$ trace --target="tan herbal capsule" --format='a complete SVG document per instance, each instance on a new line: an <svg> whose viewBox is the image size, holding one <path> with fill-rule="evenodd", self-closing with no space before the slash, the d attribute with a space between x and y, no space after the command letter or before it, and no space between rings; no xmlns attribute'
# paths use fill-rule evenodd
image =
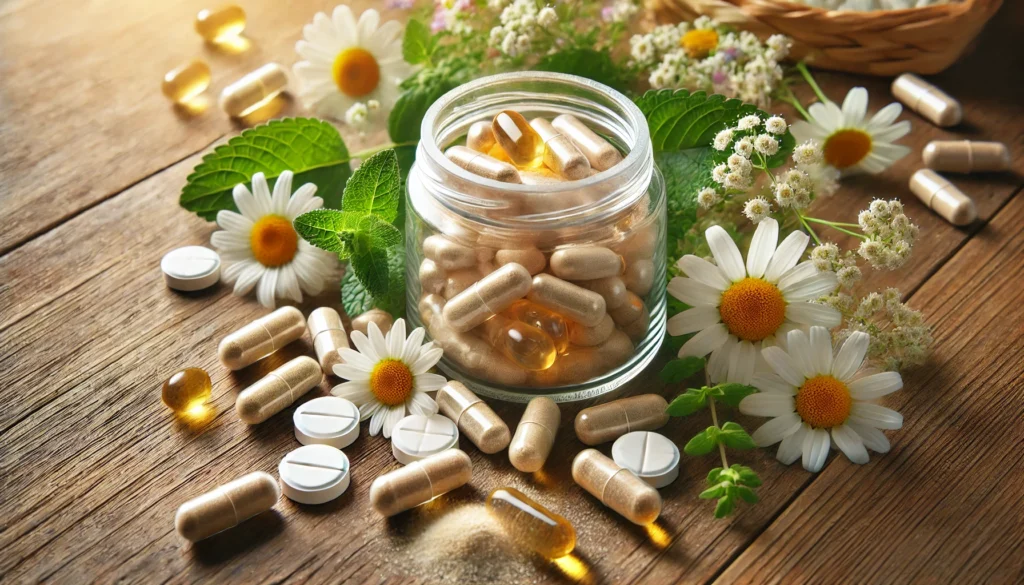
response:
<svg viewBox="0 0 1024 585"><path fill-rule="evenodd" d="M476 175L501 182L510 183L522 183L516 168L510 164L497 159L487 154L479 152L465 146L452 146L445 151L445 156L458 166Z"/></svg>
<svg viewBox="0 0 1024 585"><path fill-rule="evenodd" d="M480 363L475 367L469 368L470 373L490 382L507 386L521 386L526 383L529 372L513 362L496 350L490 348L487 352L481 355Z"/></svg>
<svg viewBox="0 0 1024 585"><path fill-rule="evenodd" d="M551 275L542 273L535 276L527 298L586 326L592 327L598 325L606 313L605 301L601 295L585 289Z"/></svg>
<svg viewBox="0 0 1024 585"><path fill-rule="evenodd" d="M530 291L531 277L528 271L520 265L512 263L503 266L480 280L468 289L460 293L448 301L443 310L444 319L451 328L458 332L467 332L492 316L506 309L516 300L523 297Z"/></svg>
<svg viewBox="0 0 1024 585"><path fill-rule="evenodd" d="M528 185L539 185L561 183L566 181L555 173L546 168L540 168L536 170L520 170L519 174L522 183Z"/></svg>
<svg viewBox="0 0 1024 585"><path fill-rule="evenodd" d="M456 242L442 235L433 235L426 238L423 242L423 251L425 256L435 262L442 270L449 271L468 268L474 268L478 262L476 250Z"/></svg>
<svg viewBox="0 0 1024 585"><path fill-rule="evenodd" d="M543 162L547 167L562 177L569 180L578 180L590 176L591 166L589 161L570 139L555 129L548 120L541 118L536 118L529 123L540 136L544 144Z"/></svg>
<svg viewBox="0 0 1024 585"><path fill-rule="evenodd" d="M455 422L462 434L467 437L484 453L493 454L507 447L510 441L510 431L502 419L481 399L460 382L453 380L437 392L436 400L440 412Z"/></svg>
<svg viewBox="0 0 1024 585"><path fill-rule="evenodd" d="M186 502L179 507L175 516L175 527L180 535L191 542L196 542L233 527L248 519L272 508L280 498L280 489L277 481L270 475L264 472L253 472L216 488Z"/></svg>
<svg viewBox="0 0 1024 585"><path fill-rule="evenodd" d="M284 364L241 392L236 399L236 410L240 419L247 424L259 424L291 405L297 399L320 383L323 375L319 363L307 356L300 356Z"/></svg>
<svg viewBox="0 0 1024 585"><path fill-rule="evenodd" d="M540 470L546 461L552 449L560 422L560 409L554 401L546 397L538 397L531 400L527 406L519 423L509 448L509 460L517 470L528 473Z"/></svg>
<svg viewBox="0 0 1024 585"><path fill-rule="evenodd" d="M466 146L471 149L482 153L486 153L496 144L492 129L491 124L485 121L479 121L472 124L468 131L466 141Z"/></svg>
<svg viewBox="0 0 1024 585"><path fill-rule="evenodd" d="M579 412L575 419L574 426L578 439L583 443L592 446L611 441L629 432L640 430L655 430L665 425L670 417L666 414L667 402L662 396L654 394L646 394L625 398L587 408Z"/></svg>
<svg viewBox="0 0 1024 585"><path fill-rule="evenodd" d="M419 275L422 294L439 294L443 292L446 284L447 279L445 271L432 260L425 257L420 266Z"/></svg>
<svg viewBox="0 0 1024 585"><path fill-rule="evenodd" d="M647 295L653 286L655 269L653 261L648 259L639 259L628 264L623 275L623 281L628 289L632 292L642 297Z"/></svg>
<svg viewBox="0 0 1024 585"><path fill-rule="evenodd" d="M588 281L603 278L620 275L624 267L622 258L617 254L608 248L596 246L582 246L559 249L551 255L550 264L552 273L563 279L577 281L584 280Z"/></svg>
<svg viewBox="0 0 1024 585"><path fill-rule="evenodd" d="M444 296L447 299L451 299L472 286L482 278L481 273L475 268L472 269L458 270L449 273L445 281Z"/></svg>
<svg viewBox="0 0 1024 585"><path fill-rule="evenodd" d="M925 165L932 170L939 171L962 173L1003 171L1010 169L1011 161L1009 149L1002 142L960 141L931 141L925 148L922 154Z"/></svg>
<svg viewBox="0 0 1024 585"><path fill-rule="evenodd" d="M225 337L219 345L218 352L221 362L231 370L239 370L267 356L302 336L306 330L305 318L297 308L288 306L280 308L232 333Z"/></svg>
<svg viewBox="0 0 1024 585"><path fill-rule="evenodd" d="M627 299L625 303L616 309L608 311L613 320L618 326L623 327L628 325L642 318L645 311L646 307L642 299L634 293L627 291Z"/></svg>
<svg viewBox="0 0 1024 585"><path fill-rule="evenodd" d="M418 304L418 308L421 322L429 329L431 321L436 318L440 318L443 308L447 301L440 294L424 294L421 298Z"/></svg>
<svg viewBox="0 0 1024 585"><path fill-rule="evenodd" d="M607 340L595 348L598 352L604 363L608 365L609 370L624 364L634 353L634 345L629 336L625 332L615 329L611 334Z"/></svg>
<svg viewBox="0 0 1024 585"><path fill-rule="evenodd" d="M546 258L542 252L536 248L530 248L519 250L499 250L495 255L495 261L498 266L502 266L511 263L516 263L522 265L531 275L535 275L543 271L547 264Z"/></svg>
<svg viewBox="0 0 1024 585"><path fill-rule="evenodd" d="M394 321L392 315L380 309L374 308L352 319L352 330L360 332L368 336L368 328L370 323L376 324L382 335L386 335L392 328Z"/></svg>
<svg viewBox="0 0 1024 585"><path fill-rule="evenodd" d="M570 342L574 345L585 347L590 347L599 345L605 342L611 335L615 329L615 325L610 316L606 314L598 325L594 327L587 327L578 323L572 322L569 327L569 336Z"/></svg>
<svg viewBox="0 0 1024 585"><path fill-rule="evenodd" d="M641 315L632 322L620 325L621 331L627 335L633 342L638 343L647 335L650 325L650 316L646 305L643 305Z"/></svg>
<svg viewBox="0 0 1024 585"><path fill-rule="evenodd" d="M960 103L937 87L917 76L906 72L892 82L891 91L896 98L911 109L940 127L949 127L960 123L962 119L962 109Z"/></svg>
<svg viewBox="0 0 1024 585"><path fill-rule="evenodd" d="M334 309L327 307L322 307L311 312L307 322L309 331L311 336L320 366L325 373L333 375L333 366L344 363L338 351L343 348L349 348L349 341L340 316Z"/></svg>
<svg viewBox="0 0 1024 585"><path fill-rule="evenodd" d="M637 525L644 525L653 522L661 514L662 500L657 490L595 449L588 449L579 453L573 461L572 474L574 481L610 508Z"/></svg>
<svg viewBox="0 0 1024 585"><path fill-rule="evenodd" d="M915 172L910 181L910 189L917 197L929 207L952 224L958 226L970 225L978 216L974 202L965 194L946 179L931 170L923 169Z"/></svg>
<svg viewBox="0 0 1024 585"><path fill-rule="evenodd" d="M612 246L615 251L621 254L627 264L640 259L652 259L659 245L658 234L658 226L654 221L631 230L622 243Z"/></svg>
<svg viewBox="0 0 1024 585"><path fill-rule="evenodd" d="M588 159L592 168L598 171L607 170L622 160L622 155L613 145L592 130L585 124L570 114L563 114L552 120L552 126L570 139Z"/></svg>
<svg viewBox="0 0 1024 585"><path fill-rule="evenodd" d="M371 504L375 511L385 517L389 517L417 506L468 483L472 474L472 464L468 455L459 449L449 449L380 476L371 484L369 495Z"/></svg>
<svg viewBox="0 0 1024 585"><path fill-rule="evenodd" d="M287 87L288 81L287 73L281 65L274 63L269 63L243 76L237 81L225 87L219 98L219 107L231 117L242 117L255 111L281 93Z"/></svg>
<svg viewBox="0 0 1024 585"><path fill-rule="evenodd" d="M613 276L599 279L584 281L577 281L575 284L599 294L605 299L607 310L615 309L623 305L628 300L626 284L619 276Z"/></svg>
<svg viewBox="0 0 1024 585"><path fill-rule="evenodd" d="M492 132L497 143L507 155L512 162L519 166L529 166L543 157L543 141L540 136L521 114L512 110L505 110L495 116L492 123Z"/></svg>
<svg viewBox="0 0 1024 585"><path fill-rule="evenodd" d="M420 301L419 308L421 319L434 342L443 349L445 357L472 371L479 369L492 351L491 347L483 340L471 334L456 332L449 327L445 321L442 314L446 302L444 298L439 295L425 295Z"/></svg>

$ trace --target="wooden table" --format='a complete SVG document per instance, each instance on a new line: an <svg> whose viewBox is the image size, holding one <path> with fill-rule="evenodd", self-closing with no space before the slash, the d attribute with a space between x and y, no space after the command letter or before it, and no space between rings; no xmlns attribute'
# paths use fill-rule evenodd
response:
<svg viewBox="0 0 1024 585"><path fill-rule="evenodd" d="M177 294L164 286L158 265L162 253L184 244L206 244L214 226L177 207L183 180L211 144L240 130L214 108L193 116L170 107L157 88L162 72L195 55L207 58L214 72L213 97L230 81L270 59L291 65L302 24L332 2L246 1L251 49L233 56L202 46L190 22L204 2L13 0L0 7L0 198L4 216L0 250L0 582L209 582L234 583L432 581L426 573L410 569L394 540L422 519L414 512L385 523L369 510L367 492L372 479L395 466L387 440L365 437L346 450L354 465L352 485L340 501L308 508L283 499L273 512L198 545L187 545L173 530L173 512L183 501L250 470L274 471L281 457L295 447L290 410L255 428L240 423L232 408L238 391L293 355L311 352L305 341L235 375L218 363L214 347L224 335L265 312L252 299L235 297L225 285L197 294ZM875 286L896 286L935 328L935 352L929 364L906 375L906 387L886 402L905 415L905 427L891 434L892 451L860 467L835 454L820 474L776 463L773 448L735 456L763 476L762 502L725 521L712 520L710 504L696 498L714 458L685 458L681 479L663 491L666 504L657 535L629 525L571 483L568 462L582 447L566 427L542 483L515 473L503 455L485 456L463 441L475 464L473 483L440 500L434 508L481 500L490 488L520 484L577 524L583 582L628 583L1009 583L1024 580L1024 463L1024 380L1024 198L1018 197L1024 160L1023 3L1008 1L981 37L976 51L934 80L964 101L965 123L947 132L905 112L915 127L905 141L915 152L881 176L853 179L819 211L828 218L848 218L875 197L901 197L922 235L907 270L870 276ZM1018 174L957 177L955 182L977 202L980 219L967 229L956 229L923 207L905 187L927 141L937 138L989 139L1010 144ZM215 419L197 430L177 423L159 400L159 385L174 369L201 366L213 375ZM839 100L852 85L868 86L873 110L889 102L888 80L820 73L827 94ZM672 421L664 431L680 443L708 423L697 417ZM576 580L551 565L526 560L541 583ZM302 305L303 310L339 301L333 291ZM510 425L519 420L520 406L501 409ZM299 112L290 102L281 115Z"/></svg>

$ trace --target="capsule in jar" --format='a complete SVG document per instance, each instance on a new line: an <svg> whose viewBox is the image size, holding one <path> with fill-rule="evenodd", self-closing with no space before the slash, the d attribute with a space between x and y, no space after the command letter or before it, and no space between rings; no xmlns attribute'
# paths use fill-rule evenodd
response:
<svg viewBox="0 0 1024 585"><path fill-rule="evenodd" d="M510 183L522 183L519 174L515 167L488 154L478 152L470 148L462 146L452 146L445 151L445 156L456 165L475 175L501 182Z"/></svg>
<svg viewBox="0 0 1024 585"><path fill-rule="evenodd" d="M923 169L915 172L910 181L910 189L917 197L929 207L952 224L958 226L970 225L977 217L977 213L974 201L946 179L931 170Z"/></svg>
<svg viewBox="0 0 1024 585"><path fill-rule="evenodd" d="M964 140L956 141L930 141L921 154L926 166L932 170L939 171L962 173L1004 171L1010 168L1011 160L1009 150L1004 143L996 142L988 142Z"/></svg>
<svg viewBox="0 0 1024 585"><path fill-rule="evenodd" d="M512 304L503 314L508 318L528 324L547 334L552 339L556 352L560 354L565 352L569 344L569 332L567 322L559 314L549 310L542 306L527 300L519 300Z"/></svg>
<svg viewBox="0 0 1024 585"><path fill-rule="evenodd" d="M208 65L201 60L197 59L171 70L164 76L161 89L163 94L174 103L184 104L190 101L202 93L209 87L211 79L211 73Z"/></svg>
<svg viewBox="0 0 1024 585"><path fill-rule="evenodd" d="M570 139L588 159L592 168L597 171L607 170L622 160L622 155L614 146L591 129L577 118L569 114L561 114L552 121L552 126Z"/></svg>
<svg viewBox="0 0 1024 585"><path fill-rule="evenodd" d="M641 430L655 430L665 425L670 417L666 414L667 402L662 396L654 394L646 394L616 400L603 404L587 408L579 412L574 422L575 431L580 441L591 446L611 441L629 432Z"/></svg>
<svg viewBox="0 0 1024 585"><path fill-rule="evenodd" d="M486 500L486 508L499 522L508 536L521 545L531 549L547 559L557 559L569 554L575 548L576 540L575 530L565 518L551 511L514 488L507 487L493 490Z"/></svg>
<svg viewBox="0 0 1024 585"><path fill-rule="evenodd" d="M529 271L531 275L535 275L543 271L547 264L547 261L543 253L538 248L526 248L524 249L503 249L496 252L494 260L497 265L500 266L510 263L516 263L521 265Z"/></svg>
<svg viewBox="0 0 1024 585"><path fill-rule="evenodd" d="M543 140L543 161L546 166L560 176L568 180L576 180L588 177L591 173L591 167L589 161L572 142L572 141L554 128L548 120L541 118L536 118L529 123Z"/></svg>
<svg viewBox="0 0 1024 585"><path fill-rule="evenodd" d="M560 421L560 409L554 401L546 397L536 397L529 402L517 427L509 447L509 460L516 469L523 472L530 473L540 470L548 458L553 447Z"/></svg>
<svg viewBox="0 0 1024 585"><path fill-rule="evenodd" d="M551 273L560 278L575 281L591 281L597 279L621 275L624 267L623 258L607 247L593 246L579 246L560 249L551 254L550 263Z"/></svg>
<svg viewBox="0 0 1024 585"><path fill-rule="evenodd" d="M376 325L382 335L387 335L393 325L394 321L392 315L378 308L374 308L363 313L352 319L352 331L358 331L364 335L368 335L369 327L371 323Z"/></svg>
<svg viewBox="0 0 1024 585"><path fill-rule="evenodd" d="M496 315L484 323L485 334L491 345L500 351L509 359L526 370L543 370L551 367L558 355L552 338L539 329L531 325L499 315Z"/></svg>
<svg viewBox="0 0 1024 585"><path fill-rule="evenodd" d="M423 243L423 253L427 258L433 260L443 271L472 268L476 267L478 260L476 251L470 247L456 242L442 235L433 235L426 238Z"/></svg>
<svg viewBox="0 0 1024 585"><path fill-rule="evenodd" d="M909 73L904 73L894 80L891 87L892 94L901 102L911 109L938 126L943 127L953 126L960 123L962 119L962 109L960 103L937 87L917 76Z"/></svg>
<svg viewBox="0 0 1024 585"><path fill-rule="evenodd" d="M191 542L196 542L233 527L254 516L272 508L280 498L280 489L277 481L266 472L254 472L225 484L186 502L179 507L175 516L175 527L180 535Z"/></svg>
<svg viewBox="0 0 1024 585"><path fill-rule="evenodd" d="M432 260L426 257L420 265L419 274L420 283L423 294L440 294L444 292L447 278L445 271Z"/></svg>
<svg viewBox="0 0 1024 585"><path fill-rule="evenodd" d="M467 437L483 452L487 454L497 453L509 445L511 435L508 427L500 417L480 398L460 382L452 380L438 391L436 399L440 412L455 422L462 434Z"/></svg>
<svg viewBox="0 0 1024 585"><path fill-rule="evenodd" d="M606 315L597 326L589 327L574 322L569 325L569 341L574 345L584 347L590 347L599 345L605 342L612 334L615 329L615 323L609 315Z"/></svg>
<svg viewBox="0 0 1024 585"><path fill-rule="evenodd" d="M657 490L626 469L619 466L612 460L595 449L586 449L575 457L572 467L572 475L575 482L607 506L635 524L644 525L651 523L660 515L662 507L661 497Z"/></svg>
<svg viewBox="0 0 1024 585"><path fill-rule="evenodd" d="M516 166L527 166L534 165L543 158L543 140L540 136L521 114L512 110L504 110L496 115L492 122L492 132L497 143Z"/></svg>
<svg viewBox="0 0 1024 585"><path fill-rule="evenodd" d="M243 422L252 425L261 423L289 406L300 397L319 384L323 375L319 363L307 356L300 356L284 364L241 392L236 399L236 410L239 417Z"/></svg>
<svg viewBox="0 0 1024 585"><path fill-rule="evenodd" d="M523 297L530 291L531 279L529 272L520 265L512 263L501 267L483 278L468 289L460 293L446 303L443 310L444 319L451 328L458 332L465 332L479 325L492 316L505 310L515 301Z"/></svg>
<svg viewBox="0 0 1024 585"><path fill-rule="evenodd" d="M389 517L415 507L468 483L472 474L472 464L468 455L459 449L448 449L375 478L370 487L369 497L371 505L378 514Z"/></svg>
<svg viewBox="0 0 1024 585"><path fill-rule="evenodd" d="M219 345L218 352L221 362L231 370L238 370L254 363L301 337L306 332L306 322L301 312L294 307L282 307L226 336Z"/></svg>
<svg viewBox="0 0 1024 585"><path fill-rule="evenodd" d="M653 261L649 259L638 259L628 265L625 270L622 279L628 290L642 297L648 294L653 286L655 273L655 269Z"/></svg>
<svg viewBox="0 0 1024 585"><path fill-rule="evenodd" d="M472 124L468 131L466 141L466 146L471 149L483 153L487 153L496 143L490 123L483 121L479 121Z"/></svg>
<svg viewBox="0 0 1024 585"><path fill-rule="evenodd" d="M219 102L221 109L231 117L244 117L261 107L285 90L288 84L288 77L286 71L281 65L274 63L268 63L244 76L237 81L227 86L220 95Z"/></svg>
<svg viewBox="0 0 1024 585"><path fill-rule="evenodd" d="M546 371L531 372L531 380L536 387L553 387L570 384L578 384L610 372L627 361L633 355L634 347L628 335L616 329L612 329L611 335L601 344L591 347L572 346L565 354L559 356L554 365Z"/></svg>
<svg viewBox="0 0 1024 585"><path fill-rule="evenodd" d="M619 276L608 277L586 281L577 281L575 284L599 294L605 299L607 310L617 309L628 300L626 284Z"/></svg>
<svg viewBox="0 0 1024 585"><path fill-rule="evenodd" d="M534 277L532 286L527 296L528 300L535 302L586 326L597 326L606 314L605 300L599 294L585 289L551 275L541 273Z"/></svg>

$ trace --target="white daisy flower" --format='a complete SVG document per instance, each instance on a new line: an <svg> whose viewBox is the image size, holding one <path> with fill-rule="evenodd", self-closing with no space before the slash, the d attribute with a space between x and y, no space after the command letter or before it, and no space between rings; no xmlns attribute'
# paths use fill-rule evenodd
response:
<svg viewBox="0 0 1024 585"><path fill-rule="evenodd" d="M388 111L393 106L400 93L398 84L413 72L413 67L407 64L402 57L402 27L396 20L380 24L380 14L374 9L364 10L357 22L350 8L341 4L334 9L332 18L322 12L315 15L312 23L303 28L304 39L296 43L296 50L305 60L295 63L294 72L301 85L299 96L305 106L315 112L339 120L344 120L346 111L355 103L376 100Z"/></svg>
<svg viewBox="0 0 1024 585"><path fill-rule="evenodd" d="M318 295L335 272L336 262L334 255L314 247L299 236L293 227L293 220L303 213L323 207L323 200L315 195L317 186L309 182L291 193L293 173L285 170L278 178L272 195L263 172L252 176L252 192L243 184L236 185L233 192L234 203L240 212L225 210L218 211L217 224L223 230L212 233L211 243L219 252L224 264L222 279L227 283L235 282L234 293L241 296L248 294L255 286L258 301L263 306L273 309L277 298L286 298L301 303L304 293Z"/></svg>
<svg viewBox="0 0 1024 585"><path fill-rule="evenodd" d="M807 109L812 121L797 121L789 128L797 141L814 140L821 144L824 162L843 172L865 172L873 174L880 173L911 151L908 147L893 142L910 132L910 121L895 122L903 110L899 103L889 104L876 113L870 120L866 119L868 100L868 93L863 87L854 87L847 95L841 108L831 101L813 104Z"/></svg>
<svg viewBox="0 0 1024 585"><path fill-rule="evenodd" d="M889 441L881 431L900 429L904 419L897 411L869 402L903 388L903 383L899 372L885 372L856 377L868 349L870 337L866 332L854 332L834 354L830 333L823 327L811 327L809 335L799 330L788 333L787 348L767 347L761 353L774 372L756 376L751 383L761 391L740 401L739 410L746 414L773 418L751 434L754 442L762 447L781 442L776 459L787 465L802 457L803 467L812 473L821 470L826 460L832 440L852 463L863 464L869 461L867 449L883 454L890 449Z"/></svg>
<svg viewBox="0 0 1024 585"><path fill-rule="evenodd" d="M792 233L776 248L779 226L774 218L766 218L757 225L745 264L739 249L725 230L717 225L706 230L706 238L715 260L716 265L693 255L685 256L676 264L688 277L674 277L667 287L670 295L693 307L667 320L669 335L697 333L680 348L679 357L710 355L707 368L711 380L749 383L760 360L761 370L767 367L759 357L761 348L784 341L786 333L802 326L820 325L832 328L840 324L841 313L830 307L812 301L836 289L838 277L832 272L819 272L811 261L798 263L809 242L809 236L798 231Z"/></svg>
<svg viewBox="0 0 1024 585"><path fill-rule="evenodd" d="M432 342L422 344L426 332L422 327L414 329L407 339L404 319L398 319L385 337L372 321L367 327L368 335L354 330L349 337L357 349L344 348L338 351L344 363L333 366L336 376L349 380L333 388L331 394L350 400L359 407L361 420L370 419L369 433L374 436L383 431L384 438L389 438L395 424L405 416L407 411L415 414L432 415L438 412L437 404L427 393L441 389L447 381L443 376L427 373L441 358L443 351Z"/></svg>

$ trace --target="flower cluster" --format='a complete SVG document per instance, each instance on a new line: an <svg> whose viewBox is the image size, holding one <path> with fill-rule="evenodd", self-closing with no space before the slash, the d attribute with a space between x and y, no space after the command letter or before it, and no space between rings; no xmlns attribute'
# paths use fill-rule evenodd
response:
<svg viewBox="0 0 1024 585"><path fill-rule="evenodd" d="M615 0L613 3L604 7L601 12L602 19L609 22L625 23L635 15L640 9L633 0Z"/></svg>
<svg viewBox="0 0 1024 585"><path fill-rule="evenodd" d="M866 238L861 244L858 253L875 268L893 270L903 266L909 257L913 243L918 233L918 227L910 221L904 213L902 203L898 200L874 200L868 209L861 212L858 216L858 222Z"/></svg>
<svg viewBox="0 0 1024 585"><path fill-rule="evenodd" d="M473 12L474 4L473 0L436 0L431 25L432 32L448 31L457 36L467 36L473 33L474 29L469 21Z"/></svg>
<svg viewBox="0 0 1024 585"><path fill-rule="evenodd" d="M366 102L356 102L346 110L344 117L345 123L352 127L362 131L368 128L373 121L377 118L376 114L380 111L381 105L379 101L370 99Z"/></svg>
<svg viewBox="0 0 1024 585"><path fill-rule="evenodd" d="M503 54L510 57L519 57L530 53L536 38L544 31L556 24L559 19L555 9L549 6L539 7L535 0L514 0L507 6L505 0L492 0L488 3L492 9L501 8L500 25L491 29L489 44Z"/></svg>
<svg viewBox="0 0 1024 585"><path fill-rule="evenodd" d="M844 314L846 325L837 335L837 339L844 339L859 331L868 332L871 337L868 353L868 358L872 364L883 369L895 371L924 363L933 342L931 327L925 323L922 313L911 308L902 302L900 292L894 288L888 288L883 293L873 292L866 295L858 301L851 295L841 293L827 299L829 305Z"/></svg>

